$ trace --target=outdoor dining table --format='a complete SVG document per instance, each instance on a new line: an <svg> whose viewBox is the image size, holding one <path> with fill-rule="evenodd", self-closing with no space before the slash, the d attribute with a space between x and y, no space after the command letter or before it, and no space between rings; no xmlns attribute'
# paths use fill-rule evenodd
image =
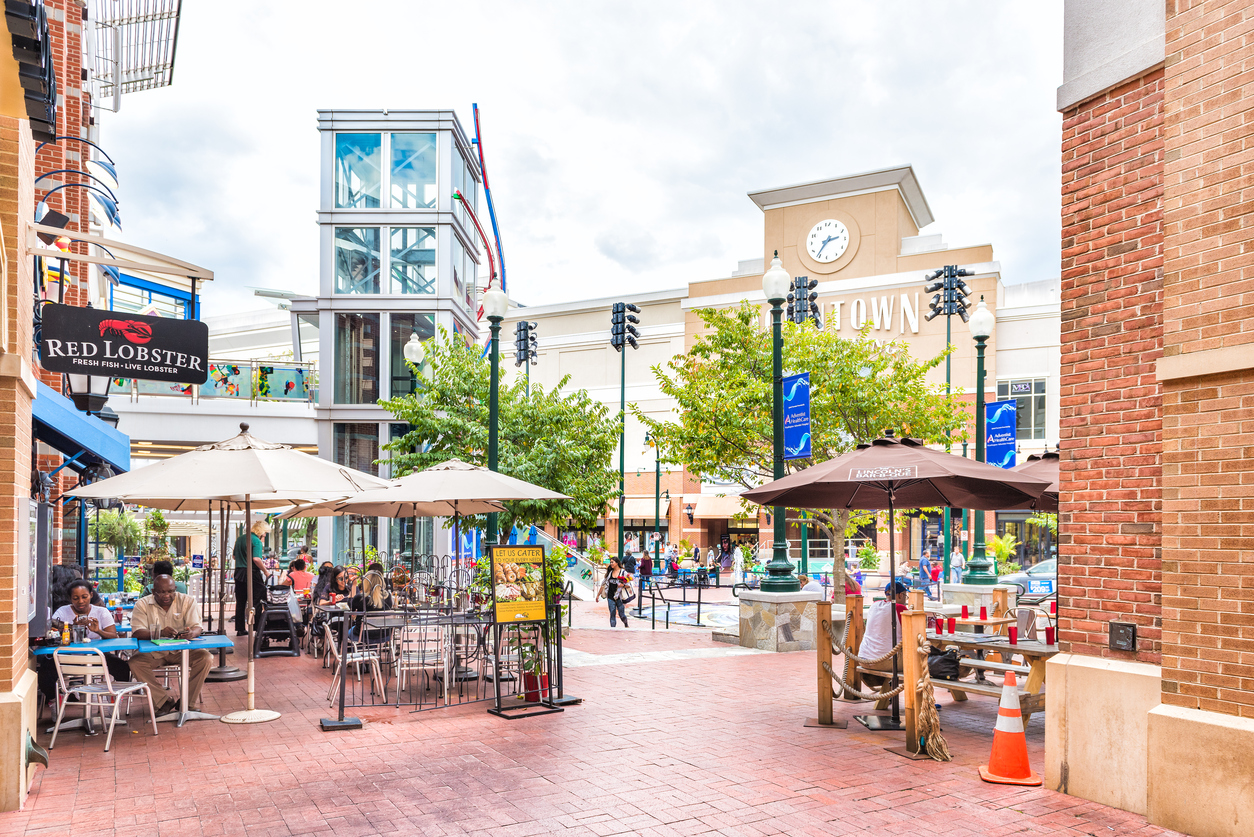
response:
<svg viewBox="0 0 1254 837"><path fill-rule="evenodd" d="M159 717L157 721L175 721L177 727L181 727L189 720L218 720L219 716L208 713L188 710L189 660L191 650L233 647L234 643L230 638L222 635L203 635L195 639L156 643L149 640L136 640L138 653L150 653L177 650L181 651L180 702L179 710Z"/></svg>
<svg viewBox="0 0 1254 837"><path fill-rule="evenodd" d="M77 650L95 649L102 652L125 651L133 651L137 649L137 640L128 637L95 640L79 643L72 643L68 645L36 646L32 648L32 653L36 656L50 656L60 649ZM94 734L94 728L90 721L90 717L85 713L85 717L68 721L63 721L60 728L64 730L71 729L86 729L89 734ZM126 724L125 719L118 719L117 724ZM54 727L48 727L47 732L52 732Z"/></svg>
<svg viewBox="0 0 1254 837"><path fill-rule="evenodd" d="M1059 652L1057 644L1048 644L1033 640L1021 639L1013 645L1006 636L984 636L976 634L939 634L929 630L927 636L931 645L937 648L956 647L961 650L999 653L1006 662L1012 654L1021 655L1029 670L1026 682L1020 687L1026 692L1036 695L1041 694L1045 684L1047 661Z"/></svg>

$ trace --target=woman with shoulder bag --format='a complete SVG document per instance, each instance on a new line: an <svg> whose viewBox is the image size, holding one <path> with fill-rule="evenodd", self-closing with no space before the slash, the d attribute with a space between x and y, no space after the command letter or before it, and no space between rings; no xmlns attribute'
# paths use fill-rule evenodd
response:
<svg viewBox="0 0 1254 837"><path fill-rule="evenodd" d="M631 578L623 569L617 558L611 557L609 566L596 594L596 602L605 595L609 607L610 623L611 627L617 627L616 616L621 617L623 626L627 628L627 621L625 605L634 593L631 583Z"/></svg>

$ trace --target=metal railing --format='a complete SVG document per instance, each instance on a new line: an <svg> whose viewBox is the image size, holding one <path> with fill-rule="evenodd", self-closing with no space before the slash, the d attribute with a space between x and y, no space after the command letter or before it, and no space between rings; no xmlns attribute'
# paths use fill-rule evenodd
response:
<svg viewBox="0 0 1254 837"><path fill-rule="evenodd" d="M202 399L226 399L259 402L315 403L317 396L317 372L315 362L210 359L207 378L204 384L196 385L122 378L113 379L111 393L128 395L133 401L142 396L185 398L195 403Z"/></svg>

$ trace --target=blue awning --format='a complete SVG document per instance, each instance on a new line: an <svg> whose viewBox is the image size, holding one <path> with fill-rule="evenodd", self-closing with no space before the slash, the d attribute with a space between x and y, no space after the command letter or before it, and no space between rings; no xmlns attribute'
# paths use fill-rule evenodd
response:
<svg viewBox="0 0 1254 837"><path fill-rule="evenodd" d="M98 462L106 463L119 473L130 471L130 441L128 436L120 432L98 418L78 411L72 401L42 382L37 382L36 398L31 402L34 437L54 448L67 458L77 458L70 467L78 471Z"/></svg>

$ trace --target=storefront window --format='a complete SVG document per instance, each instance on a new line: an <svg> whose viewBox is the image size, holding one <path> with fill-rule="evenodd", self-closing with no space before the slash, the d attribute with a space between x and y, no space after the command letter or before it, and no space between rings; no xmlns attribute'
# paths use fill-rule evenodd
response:
<svg viewBox="0 0 1254 837"><path fill-rule="evenodd" d="M998 400L1016 399L1016 438L1020 440L1042 440L1046 438L1046 379L1019 379L998 382Z"/></svg>
<svg viewBox="0 0 1254 837"><path fill-rule="evenodd" d="M380 314L367 314L336 313L334 386L335 403L346 404L373 404L379 399L378 341L380 334Z"/></svg>
<svg viewBox="0 0 1254 837"><path fill-rule="evenodd" d="M381 292L380 272L381 268L380 228L335 228L335 294L377 294Z"/></svg>
<svg viewBox="0 0 1254 837"><path fill-rule="evenodd" d="M390 360L391 396L396 397L410 394L415 390L416 380L405 362L404 347L415 333L422 342L434 337L435 329L434 314L399 314L393 313L391 317L390 342ZM429 367L425 359L419 366L420 372L425 373Z"/></svg>
<svg viewBox="0 0 1254 837"><path fill-rule="evenodd" d="M437 142L435 133L392 133L391 138L391 209L435 208L437 192Z"/></svg>
<svg viewBox="0 0 1254 837"><path fill-rule="evenodd" d="M391 262L391 294L409 294L432 295L436 293L436 231L434 227L418 227L414 228L394 228L390 230Z"/></svg>
<svg viewBox="0 0 1254 837"><path fill-rule="evenodd" d="M364 209L379 207L381 194L381 135L377 133L337 134L335 138L335 207L340 208Z"/></svg>

